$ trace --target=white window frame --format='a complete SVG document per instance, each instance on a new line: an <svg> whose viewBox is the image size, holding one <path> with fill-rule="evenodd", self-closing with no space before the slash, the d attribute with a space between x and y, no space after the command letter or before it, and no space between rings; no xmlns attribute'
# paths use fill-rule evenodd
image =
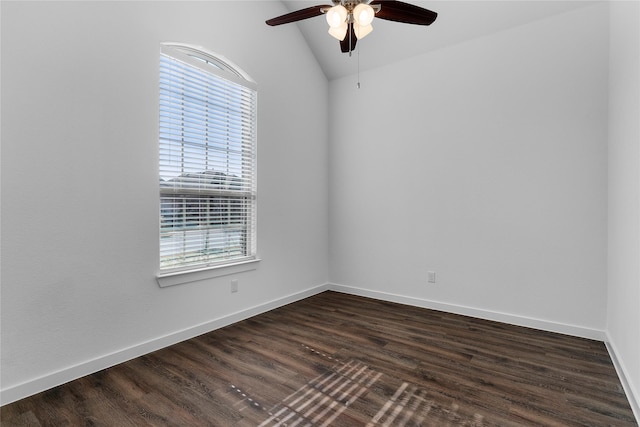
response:
<svg viewBox="0 0 640 427"><path fill-rule="evenodd" d="M209 123L196 142L199 148L195 151L189 138L179 134L176 128L187 129L189 119L183 110L181 118L175 119L175 111L183 106L175 98L167 99L168 90L161 85L169 81L160 79L159 165L160 173L160 272L156 277L161 287L191 282L256 269L258 260L256 246L257 230L256 139L257 84L244 71L224 57L197 46L179 43L162 43L161 48L161 74L168 72L167 63L175 64L180 69L193 70L213 82L249 95L250 103L235 101L220 115L229 115L232 107L242 105L242 121L241 142L228 143L227 151L218 143L210 142L209 133L228 132L228 141L237 136L230 131L209 129ZM232 236L240 250L234 251L234 246L218 244L219 240L206 236L222 234ZM234 149L242 152L238 166L228 166ZM219 163L209 167L209 158L215 156L216 162L227 161L227 169L215 170ZM207 110L207 115L216 118L213 104L207 101L199 112ZM225 223L215 209L225 200L227 204L222 216L232 218ZM207 173L218 173L229 185L221 185L218 178L212 181ZM184 206L198 199L196 214ZM215 250L205 250L213 241L217 245ZM237 187L236 181L241 181L241 191ZM199 162L206 162L203 171ZM216 250L225 255L213 255ZM172 110L173 116L169 117L168 109ZM216 226L211 218L216 215ZM178 162L181 166L179 171L175 166ZM197 154L187 154L190 150ZM238 231L238 223L242 230Z"/></svg>

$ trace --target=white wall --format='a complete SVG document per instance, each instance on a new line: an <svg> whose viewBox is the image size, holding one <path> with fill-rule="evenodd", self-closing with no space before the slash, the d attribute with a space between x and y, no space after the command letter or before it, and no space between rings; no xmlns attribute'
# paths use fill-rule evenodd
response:
<svg viewBox="0 0 640 427"><path fill-rule="evenodd" d="M217 326L216 320L271 307L316 291L327 283L328 213L327 143L328 131L328 83L295 26L267 27L263 20L287 12L280 2L2 2L2 299L2 404L150 349ZM199 44L236 62L259 84L258 154L259 182L258 252L262 260L257 271L161 289L154 278L158 270L158 70L160 42L175 41ZM240 292L230 294L230 278L238 278Z"/></svg>
<svg viewBox="0 0 640 427"><path fill-rule="evenodd" d="M606 319L606 263L608 19L605 2L416 57L361 74L362 90L355 89L356 76L330 81L330 281L349 291L586 336L602 337ZM437 284L427 284L427 271L436 271Z"/></svg>
<svg viewBox="0 0 640 427"><path fill-rule="evenodd" d="M608 184L608 304L607 317L608 345L614 350L617 360L627 382L627 393L634 396L636 416L640 419L640 324L640 113L640 7L638 2L627 2L615 1L610 3L610 58Z"/></svg>
<svg viewBox="0 0 640 427"><path fill-rule="evenodd" d="M361 74L362 90L355 90L355 76L327 83L295 26L268 28L262 21L285 11L278 2L1 2L2 76L2 164L1 400L2 404L189 335L320 290L329 276L339 289L588 336L604 330L636 395L640 382L638 291L640 273L638 103L637 25L627 7L611 4L611 75L608 80L608 7L602 3ZM259 84L259 254L263 260L256 271L240 274L240 293L229 294L229 277L163 289L157 286L157 73L159 42L193 42L225 55L245 69ZM426 285L426 271L436 271L438 284ZM607 276L607 222L609 235Z"/></svg>

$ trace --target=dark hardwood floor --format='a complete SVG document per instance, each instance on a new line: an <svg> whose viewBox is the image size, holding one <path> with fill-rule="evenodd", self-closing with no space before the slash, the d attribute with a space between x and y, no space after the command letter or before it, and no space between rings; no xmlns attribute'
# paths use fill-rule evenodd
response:
<svg viewBox="0 0 640 427"><path fill-rule="evenodd" d="M202 425L229 426L632 426L637 425L604 344L600 342L332 292L326 292L119 365L1 408L2 426L24 425L35 426L193 426Z"/></svg>

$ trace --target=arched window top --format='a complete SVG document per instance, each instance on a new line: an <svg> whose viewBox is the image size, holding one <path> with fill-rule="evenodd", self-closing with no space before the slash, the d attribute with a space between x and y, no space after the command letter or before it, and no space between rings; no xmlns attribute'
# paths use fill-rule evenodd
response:
<svg viewBox="0 0 640 427"><path fill-rule="evenodd" d="M202 47L183 43L172 42L162 43L162 52L176 58L221 77L249 87L255 89L257 86L256 82L243 70L238 66L223 56L208 50Z"/></svg>

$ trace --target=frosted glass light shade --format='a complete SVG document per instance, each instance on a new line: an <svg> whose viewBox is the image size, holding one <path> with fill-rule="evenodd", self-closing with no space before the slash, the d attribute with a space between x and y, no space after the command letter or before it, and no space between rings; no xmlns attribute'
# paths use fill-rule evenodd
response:
<svg viewBox="0 0 640 427"><path fill-rule="evenodd" d="M357 39L361 40L362 39L370 33L371 33L373 29L372 25L368 25L364 26L358 24L354 24L354 31L357 38Z"/></svg>
<svg viewBox="0 0 640 427"><path fill-rule="evenodd" d="M326 14L326 18L327 22L331 28L341 28L342 24L346 24L346 21L348 13L347 9L341 5L337 5L328 10Z"/></svg>
<svg viewBox="0 0 640 427"><path fill-rule="evenodd" d="M375 13L373 8L369 5L364 3L360 3L353 9L353 13L354 21L359 25L363 27L367 27L372 23Z"/></svg>
<svg viewBox="0 0 640 427"><path fill-rule="evenodd" d="M346 22L343 22L341 26L335 27L330 27L328 31L329 34L335 38L341 41L345 38L347 32L348 26Z"/></svg>

